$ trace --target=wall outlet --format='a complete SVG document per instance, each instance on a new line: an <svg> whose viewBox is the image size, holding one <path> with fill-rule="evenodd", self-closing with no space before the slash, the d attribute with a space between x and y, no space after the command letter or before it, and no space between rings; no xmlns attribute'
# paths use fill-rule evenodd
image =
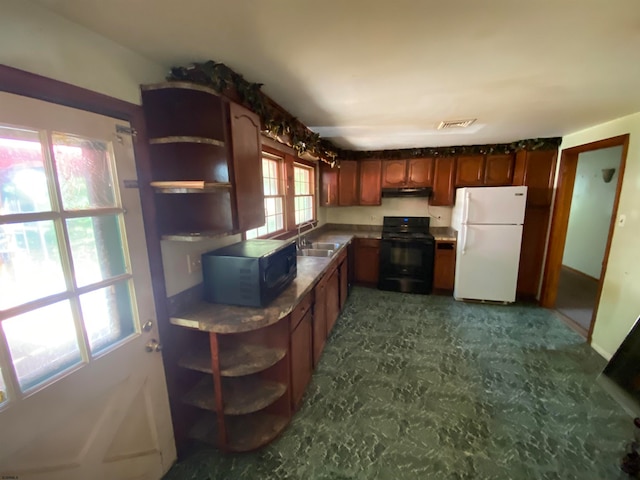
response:
<svg viewBox="0 0 640 480"><path fill-rule="evenodd" d="M373 221L377 220L377 219L376 215L370 215L370 220Z"/></svg>
<svg viewBox="0 0 640 480"><path fill-rule="evenodd" d="M191 254L187 256L187 269L189 274L200 272L202 269L201 254Z"/></svg>

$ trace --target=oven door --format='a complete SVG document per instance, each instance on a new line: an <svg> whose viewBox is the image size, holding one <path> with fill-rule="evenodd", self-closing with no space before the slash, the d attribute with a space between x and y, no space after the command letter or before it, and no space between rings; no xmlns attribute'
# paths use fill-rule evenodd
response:
<svg viewBox="0 0 640 480"><path fill-rule="evenodd" d="M414 293L430 293L432 289L433 279L434 251L434 244L433 240L397 239L383 239L381 243L380 256L380 270L378 288L386 290Z"/></svg>

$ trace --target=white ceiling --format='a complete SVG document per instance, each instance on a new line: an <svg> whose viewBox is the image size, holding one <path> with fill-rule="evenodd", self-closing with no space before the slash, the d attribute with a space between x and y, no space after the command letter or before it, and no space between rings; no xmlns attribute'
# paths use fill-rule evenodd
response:
<svg viewBox="0 0 640 480"><path fill-rule="evenodd" d="M265 83L262 90L315 131L343 147L361 150L494 143L536 137L559 136L640 110L640 2L636 0L406 0L107 0L34 0L40 4L167 67L212 59L227 64L250 81ZM435 129L441 120L457 120L477 117L478 121L466 130L443 132Z"/></svg>

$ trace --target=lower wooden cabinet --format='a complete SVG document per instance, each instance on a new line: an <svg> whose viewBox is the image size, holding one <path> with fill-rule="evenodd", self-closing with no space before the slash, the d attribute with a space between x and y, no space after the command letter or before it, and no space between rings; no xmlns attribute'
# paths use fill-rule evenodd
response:
<svg viewBox="0 0 640 480"><path fill-rule="evenodd" d="M340 293L339 274L339 270L337 267L329 276L326 289L326 309L327 337L332 330L336 322L340 312Z"/></svg>
<svg viewBox="0 0 640 480"><path fill-rule="evenodd" d="M339 261L339 268L340 303L340 312L344 308L347 298L349 289L348 268L348 264L346 252Z"/></svg>
<svg viewBox="0 0 640 480"><path fill-rule="evenodd" d="M318 364L327 339L327 290L328 276L319 281L314 290L315 298L313 313L313 363L314 367Z"/></svg>
<svg viewBox="0 0 640 480"><path fill-rule="evenodd" d="M312 310L310 307L291 333L290 342L291 368L291 396L292 408L296 409L300 406L305 391L311 379L313 368L313 353Z"/></svg>
<svg viewBox="0 0 640 480"><path fill-rule="evenodd" d="M450 241L436 241L435 249L434 270L433 288L437 290L445 290L450 291L454 289L455 271L456 249L456 242Z"/></svg>
<svg viewBox="0 0 640 480"><path fill-rule="evenodd" d="M355 238L354 243L354 279L356 283L373 286L377 285L379 272L379 265L380 239Z"/></svg>

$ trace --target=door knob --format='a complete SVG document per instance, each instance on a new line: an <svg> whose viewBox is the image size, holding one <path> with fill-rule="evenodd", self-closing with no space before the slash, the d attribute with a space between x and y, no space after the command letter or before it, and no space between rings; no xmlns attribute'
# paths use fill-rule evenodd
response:
<svg viewBox="0 0 640 480"><path fill-rule="evenodd" d="M158 352L162 351L162 344L161 344L155 339L151 339L145 346L145 348L146 352L150 353L156 351L154 352Z"/></svg>

